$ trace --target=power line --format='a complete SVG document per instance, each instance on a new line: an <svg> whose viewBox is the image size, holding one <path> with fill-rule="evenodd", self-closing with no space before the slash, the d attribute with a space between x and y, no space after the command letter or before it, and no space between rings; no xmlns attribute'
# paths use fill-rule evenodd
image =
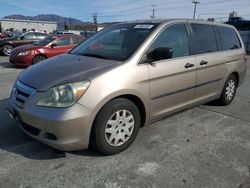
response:
<svg viewBox="0 0 250 188"><path fill-rule="evenodd" d="M194 8L193 19L195 19L196 10L197 4L200 4L200 2L196 0L193 0L195 1L191 2L195 4Z"/></svg>

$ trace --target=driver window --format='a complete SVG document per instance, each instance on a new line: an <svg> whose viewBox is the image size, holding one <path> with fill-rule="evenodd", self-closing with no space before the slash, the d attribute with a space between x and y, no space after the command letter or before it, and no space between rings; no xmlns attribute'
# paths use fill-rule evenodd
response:
<svg viewBox="0 0 250 188"><path fill-rule="evenodd" d="M151 52L157 48L168 48L172 49L173 53L172 58L175 58L187 56L189 55L189 45L188 36L185 24L175 24L164 29L157 37L153 43L150 47L147 53L147 54Z"/></svg>
<svg viewBox="0 0 250 188"><path fill-rule="evenodd" d="M57 46L66 46L71 44L71 41L69 37L65 38L63 38L59 39L54 42Z"/></svg>

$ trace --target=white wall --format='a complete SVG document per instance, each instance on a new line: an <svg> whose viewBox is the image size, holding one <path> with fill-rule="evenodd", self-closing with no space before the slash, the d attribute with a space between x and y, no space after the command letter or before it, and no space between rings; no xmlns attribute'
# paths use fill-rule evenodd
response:
<svg viewBox="0 0 250 188"><path fill-rule="evenodd" d="M34 29L38 31L46 31L48 33L52 32L57 29L57 23L51 22L40 22L25 20L0 20L1 24L2 31L3 30L4 30L12 28L15 30L23 31L21 30L25 29L29 30Z"/></svg>

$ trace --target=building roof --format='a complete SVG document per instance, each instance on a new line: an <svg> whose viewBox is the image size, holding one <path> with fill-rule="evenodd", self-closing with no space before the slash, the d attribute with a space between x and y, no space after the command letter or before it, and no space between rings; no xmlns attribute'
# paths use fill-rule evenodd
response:
<svg viewBox="0 0 250 188"><path fill-rule="evenodd" d="M28 20L14 19L0 19L0 23L1 21L5 21L14 22L12 21L17 22L23 22L36 23L51 24L57 24L57 22L47 21L42 21L32 20Z"/></svg>

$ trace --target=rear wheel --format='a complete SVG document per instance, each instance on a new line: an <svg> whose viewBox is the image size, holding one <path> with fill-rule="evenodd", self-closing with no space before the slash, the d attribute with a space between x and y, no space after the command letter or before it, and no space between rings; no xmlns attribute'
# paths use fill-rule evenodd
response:
<svg viewBox="0 0 250 188"><path fill-rule="evenodd" d="M224 86L221 96L218 101L221 105L229 105L233 100L235 96L237 88L237 83L238 85L236 77L234 75L230 75L227 80Z"/></svg>
<svg viewBox="0 0 250 188"><path fill-rule="evenodd" d="M14 46L7 44L2 47L2 51L3 55L8 56L9 56L11 52L14 48Z"/></svg>
<svg viewBox="0 0 250 188"><path fill-rule="evenodd" d="M38 55L34 56L32 60L32 64L35 64L46 59L47 58L43 55Z"/></svg>
<svg viewBox="0 0 250 188"><path fill-rule="evenodd" d="M118 98L111 101L104 106L101 110L97 116L93 126L93 131L91 136L92 144L97 150L106 155L110 155L118 153L124 150L132 144L136 137L138 133L140 127L141 119L139 111L137 107L134 103L129 100L122 98Z"/></svg>

